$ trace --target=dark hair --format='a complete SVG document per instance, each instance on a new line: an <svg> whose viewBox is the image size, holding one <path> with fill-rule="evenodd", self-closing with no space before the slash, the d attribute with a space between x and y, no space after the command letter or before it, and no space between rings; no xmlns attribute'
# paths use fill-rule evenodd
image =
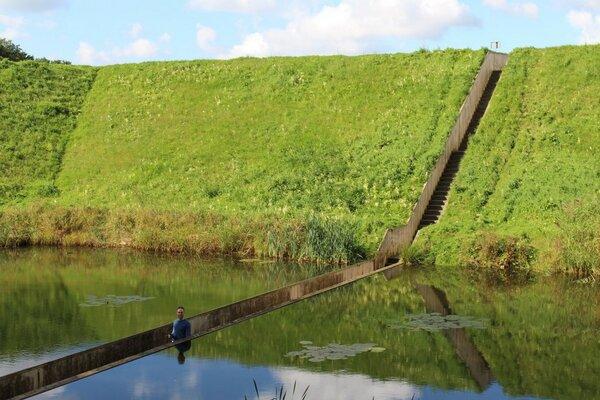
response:
<svg viewBox="0 0 600 400"><path fill-rule="evenodd" d="M180 309L184 310L186 309L182 306L178 306L177 309L177 310Z"/></svg>

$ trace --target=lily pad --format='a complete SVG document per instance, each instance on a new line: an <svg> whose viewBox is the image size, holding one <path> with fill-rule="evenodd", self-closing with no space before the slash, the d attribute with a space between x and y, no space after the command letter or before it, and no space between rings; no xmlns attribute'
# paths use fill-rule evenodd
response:
<svg viewBox="0 0 600 400"><path fill-rule="evenodd" d="M430 313L428 314L421 314L407 315L405 320L399 321L389 321L387 325L390 328L397 329L420 330L424 330L430 332L452 329L470 328L475 329L485 329L488 319L479 319L474 317L457 315L448 315L444 316L438 313Z"/></svg>
<svg viewBox="0 0 600 400"><path fill-rule="evenodd" d="M376 343L357 343L350 345L346 345L335 343L330 343L327 345L322 347L313 345L311 341L302 341L301 343L305 349L302 350L289 352L285 355L292 358L297 357L301 359L306 359L310 362L318 363L327 360L335 361L336 360L343 360L349 357L353 357L361 353L372 351L376 353L386 350L381 347L375 347Z"/></svg>
<svg viewBox="0 0 600 400"><path fill-rule="evenodd" d="M80 306L85 307L97 307L101 306L118 307L122 306L122 305L134 302L141 302L149 300L155 297L145 297L137 295L121 296L111 295L107 295L103 297L97 297L93 295L88 295L85 302L80 304Z"/></svg>
<svg viewBox="0 0 600 400"><path fill-rule="evenodd" d="M377 353L379 353L385 351L386 349L382 347L375 347L371 348L370 352Z"/></svg>

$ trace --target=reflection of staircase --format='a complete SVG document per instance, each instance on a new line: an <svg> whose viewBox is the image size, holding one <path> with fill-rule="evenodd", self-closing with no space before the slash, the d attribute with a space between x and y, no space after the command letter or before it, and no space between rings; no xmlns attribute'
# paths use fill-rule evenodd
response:
<svg viewBox="0 0 600 400"><path fill-rule="evenodd" d="M475 132L488 106L501 74L501 71L493 71L488 83L471 120L464 138L458 150L452 153L445 168L420 222L419 229L437 222L446 204L450 186L455 176L458 171L461 160L467 148L470 135Z"/></svg>
<svg viewBox="0 0 600 400"><path fill-rule="evenodd" d="M443 332L453 346L458 357L463 361L479 388L483 391L489 387L493 380L493 375L490 367L485 358L471 339L464 328L446 329ZM416 284L416 289L424 299L427 312L432 313L437 313L443 316L454 315L446 295L446 293L432 286Z"/></svg>

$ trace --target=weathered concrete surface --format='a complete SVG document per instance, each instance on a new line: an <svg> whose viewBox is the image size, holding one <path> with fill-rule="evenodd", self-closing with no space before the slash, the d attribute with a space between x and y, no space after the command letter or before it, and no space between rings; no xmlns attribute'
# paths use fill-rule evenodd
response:
<svg viewBox="0 0 600 400"><path fill-rule="evenodd" d="M493 381L493 375L488 363L476 346L471 340L468 334L464 328L458 329L444 329L444 334L452 344L458 357L463 361L476 383L483 392ZM444 316L453 314L446 296L444 292L432 286L422 285L416 285L417 290L424 299L427 311L431 313L435 312Z"/></svg>
<svg viewBox="0 0 600 400"><path fill-rule="evenodd" d="M186 338L177 342L171 342L167 337L173 325L169 324L122 339L1 377L0 378L0 399L24 398L43 392L165 349L190 340ZM188 318L192 327L191 340L234 324L260 315L372 275L399 266L395 263L377 269L372 261L366 261L349 267L345 269L331 272L203 313Z"/></svg>

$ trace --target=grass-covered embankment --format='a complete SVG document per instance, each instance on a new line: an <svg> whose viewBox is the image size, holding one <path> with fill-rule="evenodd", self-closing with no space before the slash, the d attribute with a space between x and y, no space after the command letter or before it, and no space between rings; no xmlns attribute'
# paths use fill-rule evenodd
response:
<svg viewBox="0 0 600 400"><path fill-rule="evenodd" d="M75 128L78 116L85 97L91 86L96 72L94 68L54 64L33 61L15 62L0 59L0 207L13 204L26 202L36 198L56 195L58 191L54 183L55 178L61 167L62 156L71 131Z"/></svg>
<svg viewBox="0 0 600 400"><path fill-rule="evenodd" d="M543 49L521 49L513 52L478 131L471 139L468 149L450 193L448 205L438 224L429 227L420 233L417 244L433 253L438 264L457 264L474 259L481 263L481 258L499 256L496 264L500 265L520 251L503 238L509 236L522 237L520 243L529 243L537 252L537 269L562 268L582 277L600 273L600 134L600 106L597 99L600 88L600 45Z"/></svg>
<svg viewBox="0 0 600 400"><path fill-rule="evenodd" d="M9 244L51 244L126 245L145 249L184 250L206 254L229 253L346 262L374 251L387 227L404 224L439 153L482 61L485 52L452 50L409 54L350 57L312 57L154 63L101 67L73 132L55 183L59 193L51 198L22 200L36 205L5 210L0 219L0 241Z"/></svg>

